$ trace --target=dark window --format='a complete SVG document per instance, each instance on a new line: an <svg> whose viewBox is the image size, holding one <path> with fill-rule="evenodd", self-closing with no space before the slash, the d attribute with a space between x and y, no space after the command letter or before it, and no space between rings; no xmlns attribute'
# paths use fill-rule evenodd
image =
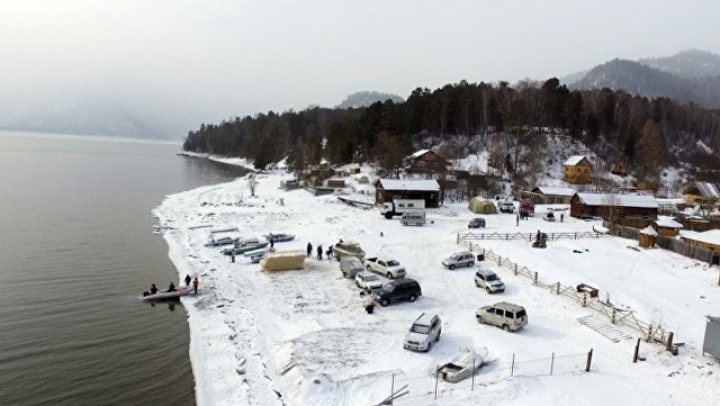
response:
<svg viewBox="0 0 720 406"><path fill-rule="evenodd" d="M525 310L519 310L516 315L518 317L516 318L521 318L526 316L526 314Z"/></svg>
<svg viewBox="0 0 720 406"><path fill-rule="evenodd" d="M495 314L502 317L504 316L504 310L502 309L495 309Z"/></svg>

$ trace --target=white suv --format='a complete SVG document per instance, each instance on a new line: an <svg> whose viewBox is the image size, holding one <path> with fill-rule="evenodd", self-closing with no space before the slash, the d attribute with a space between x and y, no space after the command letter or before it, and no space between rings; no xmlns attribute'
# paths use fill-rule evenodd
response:
<svg viewBox="0 0 720 406"><path fill-rule="evenodd" d="M365 271L361 271L356 274L355 281L356 285L360 288L369 293L371 290L375 289L382 288L383 284L379 277L371 272Z"/></svg>
<svg viewBox="0 0 720 406"><path fill-rule="evenodd" d="M427 315L423 312L415 321L406 335L404 342L404 349L427 352L429 351L434 343L439 341L441 333L441 321L438 315Z"/></svg>
<svg viewBox="0 0 720 406"><path fill-rule="evenodd" d="M475 278L475 283L476 287L480 288L484 288L488 293L503 292L505 289L505 285L496 273L488 269L480 269L476 271Z"/></svg>

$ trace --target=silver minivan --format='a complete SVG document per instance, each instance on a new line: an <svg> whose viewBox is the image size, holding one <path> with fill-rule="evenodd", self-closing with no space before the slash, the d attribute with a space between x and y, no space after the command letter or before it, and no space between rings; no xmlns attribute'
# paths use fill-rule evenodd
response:
<svg viewBox="0 0 720 406"><path fill-rule="evenodd" d="M364 269L362 262L356 257L349 256L345 256L340 259L340 269L344 277L352 279L355 278L356 274L363 271Z"/></svg>
<svg viewBox="0 0 720 406"><path fill-rule="evenodd" d="M515 331L527 325L528 321L528 317L525 308L521 306L506 302L501 302L491 306L487 306L477 309L476 316L478 323L494 325L503 328L506 332Z"/></svg>
<svg viewBox="0 0 720 406"><path fill-rule="evenodd" d="M424 212L411 212L409 213L404 213L401 218L401 224L404 226L413 225L418 226L422 226L426 224L426 218Z"/></svg>
<svg viewBox="0 0 720 406"><path fill-rule="evenodd" d="M441 321L438 315L429 315L422 313L415 321L406 335L403 345L405 349L425 352L429 351L434 343L439 341L441 333Z"/></svg>

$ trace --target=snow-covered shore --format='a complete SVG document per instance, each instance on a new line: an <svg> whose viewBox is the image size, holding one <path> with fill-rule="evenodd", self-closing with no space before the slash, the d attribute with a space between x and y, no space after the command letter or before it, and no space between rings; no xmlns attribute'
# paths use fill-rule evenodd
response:
<svg viewBox="0 0 720 406"><path fill-rule="evenodd" d="M190 351L199 405L375 405L389 394L393 375L399 385L408 385L409 395L394 402L399 405L432 405L489 404L493 405L584 404L712 405L720 395L720 369L717 362L700 354L703 315L720 308L716 271L681 256L658 250L636 251L624 247L638 244L614 237L550 243L548 250L534 250L522 242L494 242L486 246L565 284L594 283L616 301L633 307L644 320L659 320L675 329L687 344L675 358L659 346L643 343L641 352L648 361L632 364L633 339L615 343L576 321L591 311L539 288L490 262L479 264L494 270L506 281L506 293L491 296L473 286L474 269L445 270L439 261L453 252L465 249L455 243L457 232L467 232L467 221L474 216L462 204L428 211L429 225L412 229L382 218L375 209L366 210L345 206L332 196L315 197L303 190L284 192L277 187L288 174L257 175L256 197L251 197L246 179L171 195L155 210L179 276L198 275L202 284L200 297L182 299L189 316L191 338ZM325 247L341 239L358 241L368 253L394 257L408 268L408 277L419 280L424 294L416 303L399 303L366 315L362 307L366 300L350 281L341 277L336 261L307 259L305 270L267 274L241 256L233 263L216 248L203 247L209 230L198 226L237 227L246 235L286 232L298 235L295 241L275 245L276 250L304 249L307 242ZM493 361L478 373L476 391L468 390L469 382L442 385L438 399L434 401L432 367L451 358L460 346L489 347ZM505 300L526 306L531 323L514 335L474 321L475 308ZM438 313L443 320L442 339L429 353L412 353L402 349L403 335L421 312ZM566 218L565 223L546 223L538 217L516 224L514 215L486 216L487 232L588 231L593 224ZM556 367L554 376L543 371L509 379L509 360L548 360L553 355L581 354ZM594 348L593 373L580 372L583 354ZM538 370L545 371L546 363L538 361ZM579 246L583 254L572 253Z"/></svg>

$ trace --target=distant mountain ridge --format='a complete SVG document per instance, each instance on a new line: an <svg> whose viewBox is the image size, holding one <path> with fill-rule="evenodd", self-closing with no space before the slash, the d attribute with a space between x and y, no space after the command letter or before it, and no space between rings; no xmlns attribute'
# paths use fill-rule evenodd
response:
<svg viewBox="0 0 720 406"><path fill-rule="evenodd" d="M669 57L643 59L638 62L628 60L616 59L597 66L593 68L579 80L569 85L573 89L596 89L605 87L615 90L623 90L629 93L649 97L667 97L682 102L692 102L708 108L720 109L720 56L706 51L691 50L681 52Z"/></svg>

